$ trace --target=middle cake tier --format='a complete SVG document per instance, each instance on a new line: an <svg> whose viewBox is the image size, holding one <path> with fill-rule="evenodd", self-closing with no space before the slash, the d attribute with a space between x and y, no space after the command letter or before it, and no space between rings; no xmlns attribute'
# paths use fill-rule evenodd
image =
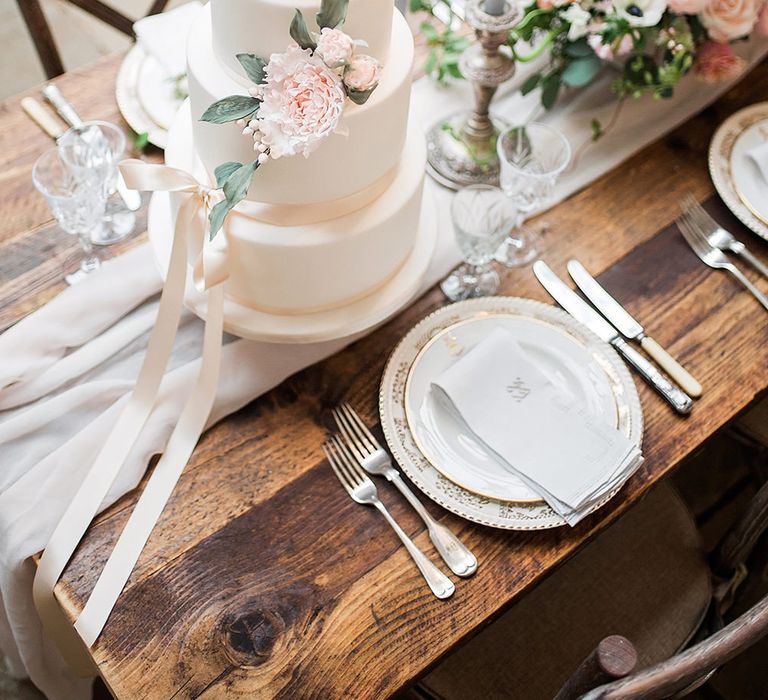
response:
<svg viewBox="0 0 768 700"><path fill-rule="evenodd" d="M271 204L313 204L341 200L368 192L372 201L394 177L406 138L414 51L411 31L401 14L393 9L393 24L390 48L379 85L369 100L363 105L348 104L342 118L347 134L332 134L307 158L300 156L271 160L256 172L248 193L248 199ZM236 124L212 124L198 121L210 104L231 94L246 94L250 83L222 65L213 49L210 7L206 6L199 15L188 38L188 75L195 147L204 167L211 174L219 164L230 161L247 162L254 160L253 143ZM286 26L285 42L286 48L292 41Z"/></svg>

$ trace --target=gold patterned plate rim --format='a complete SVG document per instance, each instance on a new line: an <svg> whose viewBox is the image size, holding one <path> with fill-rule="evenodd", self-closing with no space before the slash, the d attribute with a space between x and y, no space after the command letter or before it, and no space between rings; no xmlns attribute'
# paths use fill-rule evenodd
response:
<svg viewBox="0 0 768 700"><path fill-rule="evenodd" d="M462 518L491 527L510 530L541 530L566 525L565 521L545 503L515 503L479 496L464 489L444 477L427 462L415 444L405 419L404 400L405 383L413 358L432 337L448 326L463 320L495 313L509 313L546 321L572 331L573 335L598 352L602 359L601 365L614 385L620 386L626 401L619 420L630 422L629 436L636 444L641 445L643 430L643 414L636 388L627 368L613 349L563 311L551 305L517 297L487 297L447 305L431 313L414 326L394 349L383 372L379 396L379 408L382 428L386 442L395 460L414 485L437 504ZM590 509L593 513L617 494L624 484L620 484Z"/></svg>
<svg viewBox="0 0 768 700"><path fill-rule="evenodd" d="M413 360L406 379L403 403L408 427L419 450L430 465L447 479L469 492L481 497L494 498L504 502L518 504L533 504L545 502L542 498L519 499L501 498L492 493L486 493L461 482L457 478L446 473L444 469L429 453L413 428L414 418L411 414L409 397L411 393L411 385L414 370L419 362L432 346L447 334L459 327L465 326L484 318L516 318L541 325L563 336L583 350L593 358L604 372L606 380L611 390L611 396L616 414L616 421L615 428L622 429L629 435L629 424L620 425L621 410L615 386L612 382L608 372L603 368L604 360L601 354L591 349L582 341L564 328L539 319L534 319L519 313L487 313L482 316L466 319L450 325L444 328L432 337L428 343L421 349Z"/></svg>
<svg viewBox="0 0 768 700"><path fill-rule="evenodd" d="M760 121L768 120L768 102L760 102L741 109L726 119L717 129L710 143L708 163L711 178L716 190L730 211L747 227L762 238L768 240L768 224L756 212L754 208L736 186L732 173L731 158L734 147L738 139L744 131Z"/></svg>

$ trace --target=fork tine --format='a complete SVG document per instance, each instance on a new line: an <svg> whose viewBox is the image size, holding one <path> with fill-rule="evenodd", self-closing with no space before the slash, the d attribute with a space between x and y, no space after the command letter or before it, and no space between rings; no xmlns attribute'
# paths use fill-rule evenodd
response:
<svg viewBox="0 0 768 700"><path fill-rule="evenodd" d="M371 445L372 450L378 449L380 446L377 440L357 413L348 402L343 402L342 407L346 414L357 427L362 434L363 437L366 438Z"/></svg>
<svg viewBox="0 0 768 700"><path fill-rule="evenodd" d="M350 461L347 456L348 454L344 448L343 444L336 435L332 435L330 441L337 459L337 464L342 472L345 474L348 482L353 489L360 485L360 479L356 471L351 468Z"/></svg>
<svg viewBox="0 0 768 700"><path fill-rule="evenodd" d="M334 441L341 454L348 471L353 475L353 479L358 486L370 481L369 477L365 473L357 462L345 443L336 436L332 436Z"/></svg>
<svg viewBox="0 0 768 700"><path fill-rule="evenodd" d="M703 258L708 253L715 249L700 235L696 228L687 217L683 217L678 223L681 231L684 237L695 254L707 264L711 264Z"/></svg>
<svg viewBox="0 0 768 700"><path fill-rule="evenodd" d="M340 470L336 455L334 454L332 445L328 442L325 442L322 446L329 463L334 472L344 488L351 496L352 494L352 488L348 482L346 475Z"/></svg>
<svg viewBox="0 0 768 700"><path fill-rule="evenodd" d="M337 425L346 443L352 450L358 462L361 462L367 456L370 451L365 449L353 433L351 427L348 426L346 418L338 408L334 408L333 413Z"/></svg>
<svg viewBox="0 0 768 700"><path fill-rule="evenodd" d="M701 230L710 233L718 227L717 223L706 211L701 204L692 197L687 209L690 212L692 219L698 226Z"/></svg>

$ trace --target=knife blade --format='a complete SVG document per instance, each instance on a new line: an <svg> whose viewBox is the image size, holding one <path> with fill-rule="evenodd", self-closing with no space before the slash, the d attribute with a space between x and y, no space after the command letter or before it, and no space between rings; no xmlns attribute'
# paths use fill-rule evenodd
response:
<svg viewBox="0 0 768 700"><path fill-rule="evenodd" d="M75 108L63 95L57 86L53 84L48 84L43 88L42 93L45 98L56 110L59 115L70 127L77 128L82 127L84 123ZM122 174L118 171L116 187L118 193L127 208L131 211L137 211L141 206L141 197L140 193L134 190L130 190L125 183Z"/></svg>
<svg viewBox="0 0 768 700"><path fill-rule="evenodd" d="M685 414L691 412L693 401L687 394L676 386L648 360L626 342L615 328L611 325L558 277L543 261L539 260L533 266L534 274L545 289L568 313L617 350L640 374L646 381L670 403L677 412Z"/></svg>
<svg viewBox="0 0 768 700"><path fill-rule="evenodd" d="M644 327L620 305L592 276L578 260L572 259L567 264L568 272L582 292L613 326L626 338L639 342L641 346L680 386L686 393L695 398L701 397L702 391L701 384L684 368L659 344L645 332Z"/></svg>

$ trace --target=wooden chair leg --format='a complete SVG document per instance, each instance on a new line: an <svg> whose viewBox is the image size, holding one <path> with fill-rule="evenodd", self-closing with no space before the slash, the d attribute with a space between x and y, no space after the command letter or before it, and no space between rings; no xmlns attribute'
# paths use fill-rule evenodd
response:
<svg viewBox="0 0 768 700"><path fill-rule="evenodd" d="M106 23L130 37L134 37L132 26L134 21L99 0L67 0L72 4L82 9L102 21ZM25 2L25 0L19 0L19 2Z"/></svg>
<svg viewBox="0 0 768 700"><path fill-rule="evenodd" d="M164 10L170 0L154 0L154 1L146 15L151 15L160 13Z"/></svg>
<svg viewBox="0 0 768 700"><path fill-rule="evenodd" d="M17 0L17 4L24 20L48 79L56 77L64 73L64 67L59 53L45 16L38 0Z"/></svg>

